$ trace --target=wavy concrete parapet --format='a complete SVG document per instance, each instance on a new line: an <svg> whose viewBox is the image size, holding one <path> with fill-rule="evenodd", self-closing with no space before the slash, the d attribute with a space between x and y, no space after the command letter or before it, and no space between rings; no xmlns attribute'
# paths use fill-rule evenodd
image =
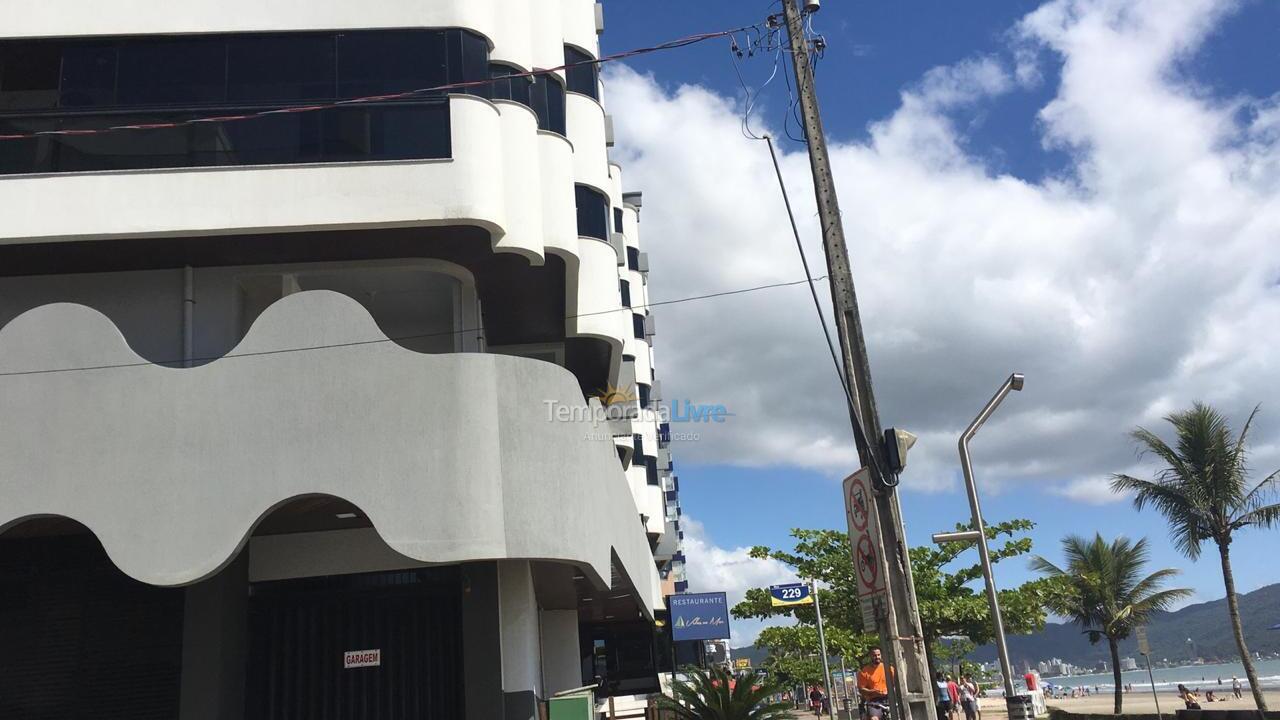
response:
<svg viewBox="0 0 1280 720"><path fill-rule="evenodd" d="M288 498L317 493L339 496L362 508L388 546L411 559L431 563L511 558L552 560L577 564L600 587L608 586L613 553L649 608L660 601L659 580L614 446L589 423L550 419L548 404L585 406L574 377L562 368L536 360L487 354L423 355L389 341L363 307L348 297L323 290L290 295L267 308L232 354L201 367L177 369L151 365L135 354L109 319L84 305L58 304L32 309L0 330L0 530L32 516L59 515L81 522L96 534L113 562L128 575L155 585L183 585L209 577L237 554L260 519Z"/></svg>

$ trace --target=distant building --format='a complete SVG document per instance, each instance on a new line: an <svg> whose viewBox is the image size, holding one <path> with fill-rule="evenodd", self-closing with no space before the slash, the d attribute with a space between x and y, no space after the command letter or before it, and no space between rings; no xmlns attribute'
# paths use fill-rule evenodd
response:
<svg viewBox="0 0 1280 720"><path fill-rule="evenodd" d="M1120 659L1120 667L1122 671L1129 671L1138 669L1137 663L1135 659L1131 657L1126 657Z"/></svg>

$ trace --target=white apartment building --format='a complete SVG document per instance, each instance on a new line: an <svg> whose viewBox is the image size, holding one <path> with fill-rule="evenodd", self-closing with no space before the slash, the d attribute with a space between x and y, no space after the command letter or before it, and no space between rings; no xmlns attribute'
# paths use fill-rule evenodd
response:
<svg viewBox="0 0 1280 720"><path fill-rule="evenodd" d="M0 355L0 718L533 720L549 695L602 679L605 694L632 696L653 692L666 654L654 625L665 614L663 595L684 590L680 510L666 427L660 424L638 194L623 196L622 169L607 158L611 132L595 64L526 77L509 76L598 58L602 11L592 0L171 0L123 0L106 8L72 0L0 1ZM599 421L602 390L635 386L625 414ZM459 83L464 87L405 96L401 92Z"/></svg>

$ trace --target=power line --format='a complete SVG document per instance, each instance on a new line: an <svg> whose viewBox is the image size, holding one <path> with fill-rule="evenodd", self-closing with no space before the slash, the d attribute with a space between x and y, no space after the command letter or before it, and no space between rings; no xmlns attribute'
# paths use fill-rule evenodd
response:
<svg viewBox="0 0 1280 720"><path fill-rule="evenodd" d="M230 358L257 357L371 345L479 332L483 332L483 328L468 328L464 329L391 337L370 340L278 349L152 362L146 361L65 368L52 368L32 370L0 372L0 377L28 376L151 366L180 367L193 362L207 362ZM769 289L789 287L827 278L824 274L818 278L766 284L657 302L648 303L646 307L670 305L737 295ZM623 312L633 312L631 308L621 307L566 316L565 320Z"/></svg>
<svg viewBox="0 0 1280 720"><path fill-rule="evenodd" d="M842 370L841 363L837 355L824 312L819 300L814 281L810 280L808 284L815 308L838 379L851 409L856 407L851 390ZM812 277L806 255L789 199L771 136L767 134L762 137L768 144L779 185L802 264L806 277Z"/></svg>
<svg viewBox="0 0 1280 720"><path fill-rule="evenodd" d="M732 29L691 35L651 46L624 51L599 58L564 64L556 67L526 71L495 78L458 82L394 93L359 97L308 105L280 106L266 110L243 114L194 118L179 121L110 126L103 128L52 130L0 135L0 141L30 139L51 136L89 136L118 132L176 128L202 124L235 122L282 114L306 113L354 105L408 99L431 93L480 87L517 78L531 78L582 66L599 66L605 63L660 51L679 48L714 39L752 30L759 30L759 23Z"/></svg>

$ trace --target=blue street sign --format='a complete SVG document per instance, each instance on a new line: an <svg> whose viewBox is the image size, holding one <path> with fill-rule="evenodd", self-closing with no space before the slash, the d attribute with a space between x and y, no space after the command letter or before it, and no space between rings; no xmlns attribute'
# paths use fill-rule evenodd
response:
<svg viewBox="0 0 1280 720"><path fill-rule="evenodd" d="M725 592L716 593L691 593L669 596L669 607L671 618L674 641L726 639L730 638L729 623L729 608Z"/></svg>
<svg viewBox="0 0 1280 720"><path fill-rule="evenodd" d="M774 585L769 588L771 603L772 607L784 607L808 605L813 604L810 586L806 583L792 583L794 584Z"/></svg>

